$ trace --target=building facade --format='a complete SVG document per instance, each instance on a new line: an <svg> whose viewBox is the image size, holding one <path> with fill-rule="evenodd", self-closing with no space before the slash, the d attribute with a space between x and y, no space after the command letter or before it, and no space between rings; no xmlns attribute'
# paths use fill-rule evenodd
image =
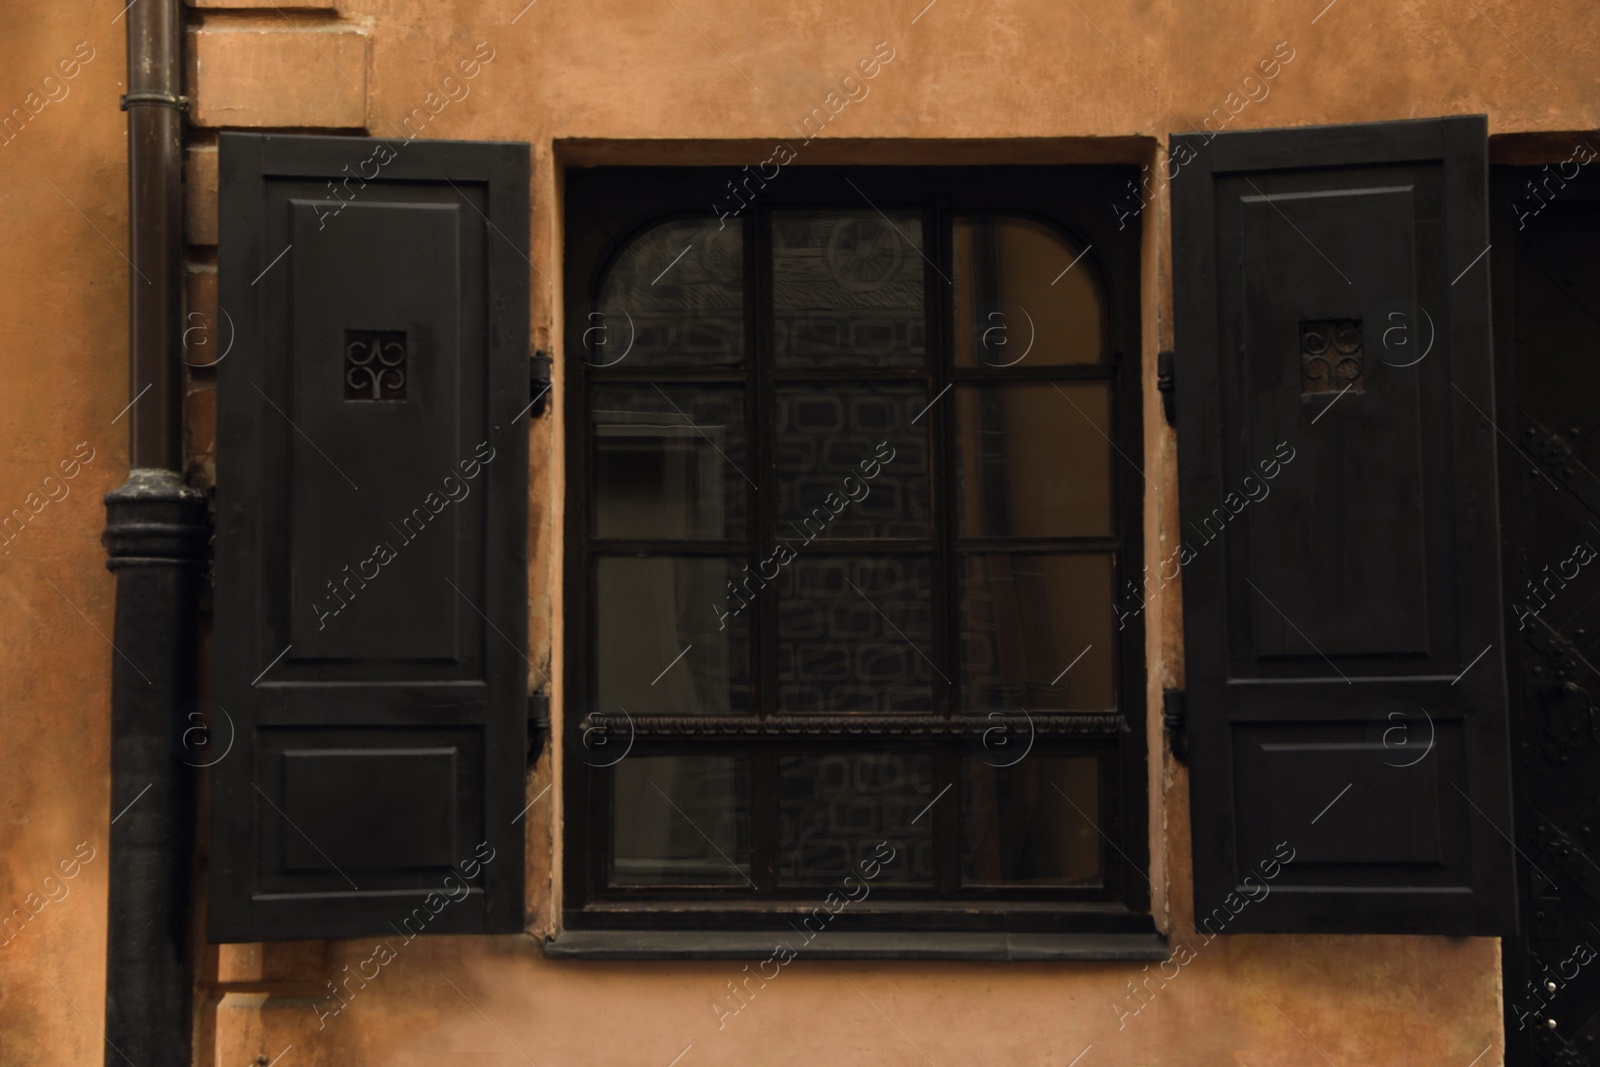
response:
<svg viewBox="0 0 1600 1067"><path fill-rule="evenodd" d="M168 710L181 851L171 859L189 948L180 1015L195 1063L621 1063L1474 1064L1588 1063L1599 1017L1585 841L1595 744L1586 624L1592 508L1585 347L1594 338L1596 21L1583 3L967 4L753 7L721 1L487 3L195 1L181 10L181 329L174 349L184 485L208 503L209 541L177 662L197 686ZM6 175L3 468L4 706L0 1063L116 1062L106 996L140 972L114 951L120 897L109 854L162 793L114 770L113 675L134 686L101 498L129 482L129 433L167 416L128 370L129 305L139 299L128 182L126 7L77 2L10 13L0 153Z"/></svg>

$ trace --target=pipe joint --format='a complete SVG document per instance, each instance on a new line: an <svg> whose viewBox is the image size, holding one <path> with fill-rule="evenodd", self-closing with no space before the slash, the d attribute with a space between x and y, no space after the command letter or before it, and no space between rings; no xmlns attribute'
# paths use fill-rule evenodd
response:
<svg viewBox="0 0 1600 1067"><path fill-rule="evenodd" d="M184 483L177 471L134 468L124 484L106 495L107 524L101 540L108 552L107 568L113 570L139 565L200 566L205 562L210 532L205 495Z"/></svg>

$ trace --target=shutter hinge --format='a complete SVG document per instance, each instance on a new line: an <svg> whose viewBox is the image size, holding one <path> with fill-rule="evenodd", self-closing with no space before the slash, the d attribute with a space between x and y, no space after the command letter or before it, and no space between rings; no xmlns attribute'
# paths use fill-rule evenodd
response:
<svg viewBox="0 0 1600 1067"><path fill-rule="evenodd" d="M531 358L530 388L531 418L538 418L548 410L548 395L551 387L552 359L544 350L536 350Z"/></svg>
<svg viewBox="0 0 1600 1067"><path fill-rule="evenodd" d="M1185 689L1169 688L1163 691L1163 722L1168 738L1168 743L1174 758L1181 763L1187 764L1188 760L1187 714Z"/></svg>
<svg viewBox="0 0 1600 1067"><path fill-rule="evenodd" d="M550 703L548 695L542 691L533 691L528 694L528 761L530 765L538 760L544 749L551 730Z"/></svg>
<svg viewBox="0 0 1600 1067"><path fill-rule="evenodd" d="M1161 395L1164 415L1169 426L1177 427L1175 367L1175 353L1171 351L1158 352L1157 375L1157 388Z"/></svg>

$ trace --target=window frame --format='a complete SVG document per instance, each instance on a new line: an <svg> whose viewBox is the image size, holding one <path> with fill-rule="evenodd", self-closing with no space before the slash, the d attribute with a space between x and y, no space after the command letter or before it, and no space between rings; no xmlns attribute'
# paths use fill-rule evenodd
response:
<svg viewBox="0 0 1600 1067"><path fill-rule="evenodd" d="M747 452L762 475L768 474L775 381L927 381L930 400L952 383L1105 380L1111 385L1114 450L1112 461L1114 590L1137 588L1144 561L1143 403L1140 263L1142 227L1114 210L1140 173L1127 165L963 167L790 167L769 180L745 210L725 223L744 226L745 363L737 368L614 370L585 363L583 338L606 271L619 252L648 228L673 218L700 217L714 223L713 201L732 206L725 189L752 173L725 167L596 167L566 171L564 286L565 431L563 761L564 791L563 926L567 929L749 931L772 928L810 913L829 890L802 886L780 898L747 899L728 891L604 887L609 825L609 776L585 762L580 741L588 709L592 620L588 391L592 384L634 381L735 382L746 388L747 426L768 429L752 436ZM958 855L936 855L937 872L954 867L956 880L939 899L909 898L882 887L836 915L829 929L1106 934L1151 933L1144 623L1142 612L1116 634L1116 729L1091 713L1060 713L1058 719L1096 720L1101 733L1065 734L1066 747L1041 732L1033 751L1041 756L1114 749L1100 776L1101 887L960 887ZM797 208L868 209L913 210L922 215L928 358L925 368L778 370L772 357L770 212ZM1020 216L1043 222L1084 249L1083 263L1098 273L1104 299L1104 362L996 368L956 366L953 338L954 292L932 269L951 276L951 219L961 215ZM795 713L777 716L787 729L781 738L748 729L776 699L776 598L763 597L754 631L768 647L752 651L753 711L744 715L670 718L682 735L649 744L654 753L765 750L774 767L780 751L820 751L842 745L869 752L872 741L846 732L862 713ZM956 470L949 457L954 407L934 404L929 436L931 535L903 546L933 558L934 642L941 664L954 665L960 640L960 563L955 547ZM933 750L936 772L966 755L953 739L970 735L983 713L970 714L956 730L945 717L960 694L960 677L935 687L931 714L880 713L897 721L895 744ZM961 538L962 547L978 551L1003 541L1008 552L1062 552L1059 539ZM747 539L759 552L770 504L751 493ZM757 835L760 794L752 789L752 835ZM958 798L933 814L954 823ZM856 550L880 553L901 546L879 542ZM698 553L692 540L672 551ZM756 769L756 784L777 779Z"/></svg>

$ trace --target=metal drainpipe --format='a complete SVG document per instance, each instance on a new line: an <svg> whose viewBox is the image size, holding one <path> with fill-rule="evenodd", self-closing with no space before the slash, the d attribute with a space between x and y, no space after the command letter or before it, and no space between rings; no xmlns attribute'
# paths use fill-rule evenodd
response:
<svg viewBox="0 0 1600 1067"><path fill-rule="evenodd" d="M104 1063L156 1067L191 1067L191 960L188 941L195 815L194 774L177 743L196 690L196 595L209 533L205 499L183 483L182 411L184 379L181 354L183 284L182 97L183 0L138 0L127 11L127 85L130 245L130 464L127 482L106 496L107 524L103 538L117 583L111 697L111 801Z"/></svg>

